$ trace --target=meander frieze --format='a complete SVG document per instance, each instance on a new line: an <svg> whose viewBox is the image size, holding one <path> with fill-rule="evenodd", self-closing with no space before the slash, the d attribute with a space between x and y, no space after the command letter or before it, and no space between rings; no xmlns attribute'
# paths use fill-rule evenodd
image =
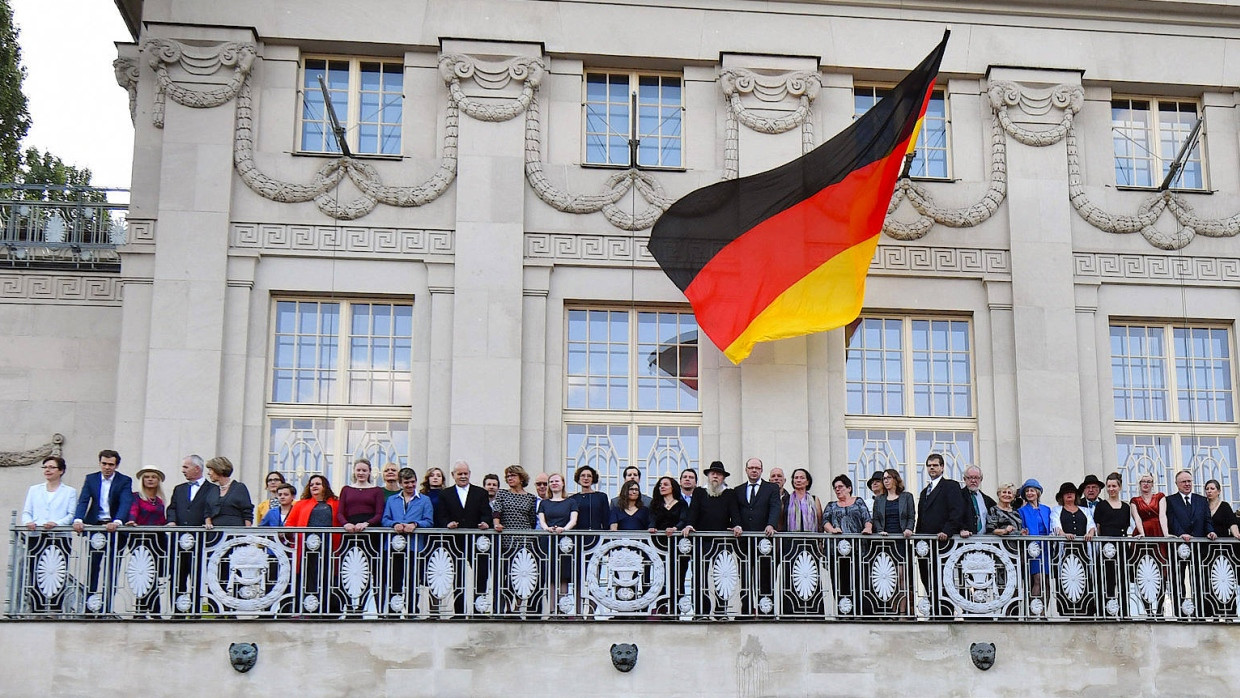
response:
<svg viewBox="0 0 1240 698"><path fill-rule="evenodd" d="M122 283L117 275L106 275L39 273L24 272L0 273L0 303L20 303L82 305L119 305L121 301Z"/></svg>
<svg viewBox="0 0 1240 698"><path fill-rule="evenodd" d="M526 259L540 259L558 262L582 262L594 266L619 266L658 267L647 248L645 239L622 235L590 235L543 233L525 233L524 255Z"/></svg>
<svg viewBox="0 0 1240 698"><path fill-rule="evenodd" d="M1126 280L1142 283L1186 284L1217 286L1240 286L1240 258L1207 257L1193 256L1088 252L1076 252L1074 256L1074 275L1079 278L1092 278Z"/></svg>
<svg viewBox="0 0 1240 698"><path fill-rule="evenodd" d="M452 255L454 248L453 230L441 230L392 228L377 228L354 226L326 226L249 223L236 223L231 226L230 246L237 249L253 249L269 252L305 253L310 254L326 251L366 255Z"/></svg>
<svg viewBox="0 0 1240 698"><path fill-rule="evenodd" d="M1007 250L991 249L894 245L879 245L870 267L870 273L897 275L901 274L973 277L1011 275L1010 256Z"/></svg>

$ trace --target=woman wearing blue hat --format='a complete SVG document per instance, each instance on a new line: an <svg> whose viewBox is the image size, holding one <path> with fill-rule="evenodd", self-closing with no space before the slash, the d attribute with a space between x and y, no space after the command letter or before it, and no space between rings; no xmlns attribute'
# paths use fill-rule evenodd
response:
<svg viewBox="0 0 1240 698"><path fill-rule="evenodd" d="M1023 524L1022 535L1046 536L1053 534L1052 517L1052 510L1039 502L1044 489L1037 480L1030 478L1021 487L1021 492L1027 503L1018 509ZM1045 602L1042 598L1043 582L1046 564L1045 559L1048 546L1043 542L1040 548L1043 554L1030 560L1030 584L1031 598L1041 600L1041 606L1034 615L1045 615Z"/></svg>

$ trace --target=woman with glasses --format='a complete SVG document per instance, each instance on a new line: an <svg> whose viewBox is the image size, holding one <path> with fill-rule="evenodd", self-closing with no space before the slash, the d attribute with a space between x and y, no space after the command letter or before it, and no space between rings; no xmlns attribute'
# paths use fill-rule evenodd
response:
<svg viewBox="0 0 1240 698"><path fill-rule="evenodd" d="M261 525L267 514L271 509L279 506L278 487L287 481L280 472L274 471L268 473L265 479L265 485L266 497L256 505L254 515L254 521L255 525Z"/></svg>

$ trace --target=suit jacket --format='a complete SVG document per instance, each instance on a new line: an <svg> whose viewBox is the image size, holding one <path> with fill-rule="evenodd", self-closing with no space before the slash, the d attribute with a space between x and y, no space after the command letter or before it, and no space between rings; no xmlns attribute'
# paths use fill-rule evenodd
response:
<svg viewBox="0 0 1240 698"><path fill-rule="evenodd" d="M762 531L768 526L774 528L778 523L780 512L780 501L779 488L775 484L768 481L760 480L755 497L751 500L749 496L750 485L747 481L733 488L732 492L736 499L739 515L739 524L744 531Z"/></svg>
<svg viewBox="0 0 1240 698"><path fill-rule="evenodd" d="M918 501L918 513L915 534L931 534L946 533L950 535L959 535L965 524L960 482L944 477L928 496L923 488Z"/></svg>
<svg viewBox="0 0 1240 698"><path fill-rule="evenodd" d="M102 472L93 472L86 476L79 498L75 514L75 520L79 520L88 525L96 525L108 523L100 519L100 496L102 480ZM115 471L109 491L109 507L111 519L124 523L129 519L133 496L131 477Z"/></svg>
<svg viewBox="0 0 1240 698"><path fill-rule="evenodd" d="M970 494L966 486L961 486L961 500L964 519L964 524L962 528L967 529L973 534L979 533L979 524L977 512L974 511L973 503L969 501ZM984 532L986 516L990 508L996 505L995 500L984 493L981 493L984 503L984 508L980 513L982 532Z"/></svg>
<svg viewBox="0 0 1240 698"><path fill-rule="evenodd" d="M477 528L479 524L484 522L490 525L494 516L486 490L481 487L470 484L463 507L454 485L442 489L435 511L436 525L442 527L455 521L460 528Z"/></svg>
<svg viewBox="0 0 1240 698"><path fill-rule="evenodd" d="M1203 537L1210 533L1215 532L1209 510L1208 502L1204 496L1195 493L1190 495L1191 507L1185 505L1182 494L1178 492L1165 496L1168 530L1168 535L1179 536L1186 534L1196 537Z"/></svg>
<svg viewBox="0 0 1240 698"><path fill-rule="evenodd" d="M200 526L204 525L212 488L218 491L218 487L209 480L205 480L192 501L188 498L192 482L184 482L174 488L167 510L167 516L168 522L183 526Z"/></svg>
<svg viewBox="0 0 1240 698"><path fill-rule="evenodd" d="M900 493L898 498L900 530L914 530L916 523L916 513L914 499L910 492L905 491ZM872 505L872 529L875 534L885 531L885 521L887 500L886 495L876 498Z"/></svg>
<svg viewBox="0 0 1240 698"><path fill-rule="evenodd" d="M697 487L692 495L691 504L686 519L686 523L699 531L722 531L727 530L739 524L739 512L736 498L731 490L726 490L717 497L711 497L705 488Z"/></svg>
<svg viewBox="0 0 1240 698"><path fill-rule="evenodd" d="M776 531L785 532L787 528L787 510L791 494L787 489L779 488L780 506L780 510L777 522Z"/></svg>

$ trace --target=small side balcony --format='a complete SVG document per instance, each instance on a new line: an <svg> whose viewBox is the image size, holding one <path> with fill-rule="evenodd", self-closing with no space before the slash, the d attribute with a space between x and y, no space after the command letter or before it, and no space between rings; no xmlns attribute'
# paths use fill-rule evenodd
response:
<svg viewBox="0 0 1240 698"><path fill-rule="evenodd" d="M0 267L14 269L69 269L119 273L120 263L117 247L126 243L129 190L84 187L25 185L0 183Z"/></svg>

